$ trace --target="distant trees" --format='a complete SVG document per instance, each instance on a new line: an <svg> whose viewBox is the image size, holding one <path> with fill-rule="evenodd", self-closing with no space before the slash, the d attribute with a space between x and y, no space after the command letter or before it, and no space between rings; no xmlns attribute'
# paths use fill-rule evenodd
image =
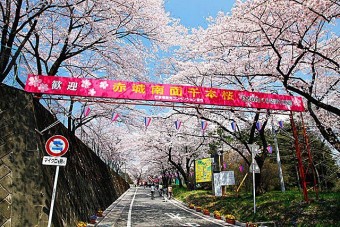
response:
<svg viewBox="0 0 340 227"><path fill-rule="evenodd" d="M144 140L143 147L140 147L141 152L147 152L149 153L148 157L150 162L153 162L158 174L166 175L169 172L179 174L181 179L183 179L185 184L188 185L189 181L190 168L192 168L194 160L198 158L205 157L208 153L208 144L206 139L200 135L201 132L199 123L197 119L185 116L176 116L168 115L168 117L160 118L156 118L143 136ZM181 122L181 127L177 130L174 123L179 119Z"/></svg>

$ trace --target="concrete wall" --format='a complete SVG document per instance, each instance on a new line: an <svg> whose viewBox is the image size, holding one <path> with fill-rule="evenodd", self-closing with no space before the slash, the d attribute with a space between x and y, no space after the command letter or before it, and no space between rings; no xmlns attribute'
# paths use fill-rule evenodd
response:
<svg viewBox="0 0 340 227"><path fill-rule="evenodd" d="M70 145L69 152L63 157L67 157L67 167L60 167L55 205L54 204L53 226L74 226L79 221L85 221L100 208L104 209L119 197L129 186L121 177L107 167L94 153L77 138L68 136L66 128L60 124L41 135L34 129L42 130L55 121L53 117L40 103L33 99L31 95L19 90L0 84L0 226L47 226L54 176L56 167L42 165L42 157L47 155L44 148L46 140L53 135L59 134L68 138Z"/></svg>

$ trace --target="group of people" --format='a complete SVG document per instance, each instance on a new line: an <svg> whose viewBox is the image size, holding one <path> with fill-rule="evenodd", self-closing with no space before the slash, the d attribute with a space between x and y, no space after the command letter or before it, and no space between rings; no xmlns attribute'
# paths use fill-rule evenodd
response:
<svg viewBox="0 0 340 227"><path fill-rule="evenodd" d="M154 185L153 183L151 186L151 197L153 200L155 192L157 189L159 193L159 195L160 197L164 195L165 196L167 194L168 199L171 199L172 197L173 190L171 185L170 185L166 188L164 188L162 184Z"/></svg>

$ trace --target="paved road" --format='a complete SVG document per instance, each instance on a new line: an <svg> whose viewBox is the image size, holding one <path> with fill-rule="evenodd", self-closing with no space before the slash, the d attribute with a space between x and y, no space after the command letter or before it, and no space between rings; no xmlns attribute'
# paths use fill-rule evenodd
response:
<svg viewBox="0 0 340 227"><path fill-rule="evenodd" d="M131 188L118 199L109 207L104 212L104 217L99 219L96 226L105 227L129 227L134 226L138 227L169 226L204 226L208 227L225 226L232 226L221 220L218 220L189 209L181 203L173 199L169 200L159 196L157 192L154 200L151 199L149 188L138 187L136 188Z"/></svg>

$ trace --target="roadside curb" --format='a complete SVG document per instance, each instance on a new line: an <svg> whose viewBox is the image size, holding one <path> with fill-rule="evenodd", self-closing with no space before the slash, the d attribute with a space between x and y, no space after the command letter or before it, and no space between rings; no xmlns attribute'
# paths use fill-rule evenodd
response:
<svg viewBox="0 0 340 227"><path fill-rule="evenodd" d="M131 188L131 187L127 190L119 197L109 206L103 211L103 213L102 217L98 217L95 224L87 223L87 227L91 227L96 226L104 219L106 215L112 211L117 205L119 203L120 203L123 198L128 192Z"/></svg>
<svg viewBox="0 0 340 227"><path fill-rule="evenodd" d="M208 215L206 215L201 212L194 212L195 213L200 216L205 217L207 217L214 220L215 221L220 223L218 224L221 224L225 226L246 226L246 223L243 223L236 221L235 225L227 223L226 222L223 216L222 219L218 219L214 218L213 212ZM190 212L192 212L194 211L192 209L188 208L186 204L183 202L174 198L170 200L176 201L176 203L186 210Z"/></svg>
<svg viewBox="0 0 340 227"><path fill-rule="evenodd" d="M269 225L263 225L266 224L271 224L271 226L276 226L276 224L274 221L262 222L255 222L251 223L245 222L241 222L237 220L235 220L235 224L230 224L226 223L225 219L222 215L221 219L217 219L215 218L213 213L211 213L208 215L203 214L202 211L200 212L196 212L197 214L201 216L208 217L210 216L212 219L217 220L223 222L225 226L241 226L245 227L252 226L251 224L255 224L257 226L262 226L264 227ZM174 199L171 199L175 201L185 209L189 211L194 211L192 209L188 208L187 204L177 199L173 198Z"/></svg>

